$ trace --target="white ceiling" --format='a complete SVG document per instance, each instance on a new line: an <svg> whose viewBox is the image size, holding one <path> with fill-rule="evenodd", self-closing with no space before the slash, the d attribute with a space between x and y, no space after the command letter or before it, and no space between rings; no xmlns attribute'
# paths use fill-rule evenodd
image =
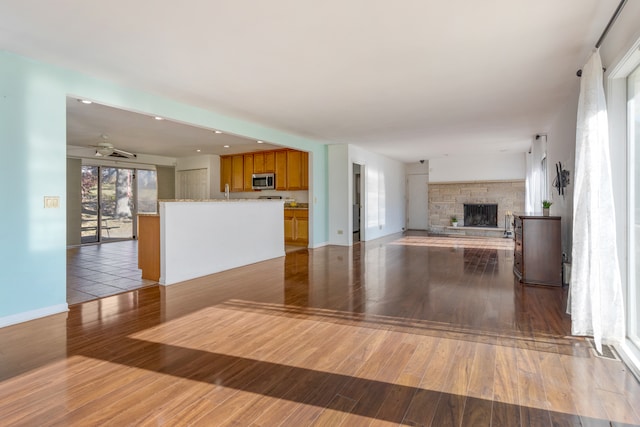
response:
<svg viewBox="0 0 640 427"><path fill-rule="evenodd" d="M226 133L215 133L215 129L206 129L192 126L170 120L156 120L155 116L151 116L123 110L95 103L85 104L76 98L67 97L67 146L84 147L94 146L103 141L103 134L107 137L106 141L115 147L133 153L141 153L176 158L194 156L201 154L232 154L281 148L271 144Z"/></svg>
<svg viewBox="0 0 640 427"><path fill-rule="evenodd" d="M0 48L177 100L328 143L351 143L405 162L484 150L525 152L534 134L545 132L578 83L575 72L584 62L617 5L619 0L460 0L450 1L406 0L395 2L379 0L275 0L248 3L235 0L134 1L116 0L105 2L59 0L46 7L39 0L3 0L0 13Z"/></svg>

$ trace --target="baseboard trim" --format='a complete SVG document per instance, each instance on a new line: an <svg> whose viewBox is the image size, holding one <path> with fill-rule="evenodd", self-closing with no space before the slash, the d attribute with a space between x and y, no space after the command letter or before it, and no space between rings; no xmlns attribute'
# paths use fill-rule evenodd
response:
<svg viewBox="0 0 640 427"><path fill-rule="evenodd" d="M325 241L325 242L320 243L311 245L310 244L309 248L314 249L324 247L329 245L329 243Z"/></svg>
<svg viewBox="0 0 640 427"><path fill-rule="evenodd" d="M44 317L69 311L68 304L61 304L24 312L4 317L0 317L0 328Z"/></svg>
<svg viewBox="0 0 640 427"><path fill-rule="evenodd" d="M639 383L640 381L640 358L638 353L637 346L635 349L633 344L629 343L627 338L626 341L616 346L615 347L619 354L624 364L631 372L634 376Z"/></svg>

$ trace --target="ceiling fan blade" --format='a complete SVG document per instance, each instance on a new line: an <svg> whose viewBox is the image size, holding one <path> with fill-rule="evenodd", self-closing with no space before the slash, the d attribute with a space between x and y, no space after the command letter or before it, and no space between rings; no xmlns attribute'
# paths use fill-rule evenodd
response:
<svg viewBox="0 0 640 427"><path fill-rule="evenodd" d="M127 151L116 148L113 148L113 152L125 157L130 158L136 158L137 156L136 154L128 152Z"/></svg>

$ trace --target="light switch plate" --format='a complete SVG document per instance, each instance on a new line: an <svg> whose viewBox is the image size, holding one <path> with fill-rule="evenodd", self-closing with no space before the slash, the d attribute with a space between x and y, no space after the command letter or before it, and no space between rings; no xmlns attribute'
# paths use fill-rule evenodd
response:
<svg viewBox="0 0 640 427"><path fill-rule="evenodd" d="M44 196L44 208L59 208L59 196Z"/></svg>

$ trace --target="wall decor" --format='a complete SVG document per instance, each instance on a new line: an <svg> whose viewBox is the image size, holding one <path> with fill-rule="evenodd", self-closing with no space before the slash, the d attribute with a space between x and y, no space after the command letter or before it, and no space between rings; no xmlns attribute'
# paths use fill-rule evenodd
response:
<svg viewBox="0 0 640 427"><path fill-rule="evenodd" d="M570 171L563 169L561 162L556 163L556 177L553 182L553 186L557 189L559 195L565 196L565 188L570 182Z"/></svg>

